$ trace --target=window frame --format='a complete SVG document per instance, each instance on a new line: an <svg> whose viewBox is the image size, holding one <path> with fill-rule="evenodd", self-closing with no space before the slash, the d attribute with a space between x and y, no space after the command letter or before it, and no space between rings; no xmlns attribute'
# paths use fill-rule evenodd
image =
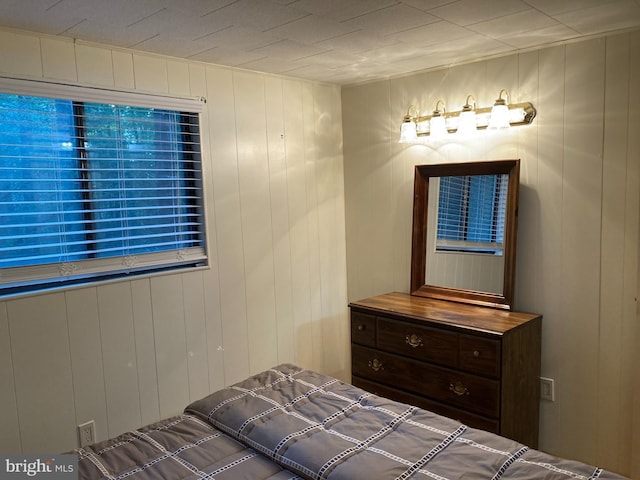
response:
<svg viewBox="0 0 640 480"><path fill-rule="evenodd" d="M126 255L118 255L113 257L17 267L0 268L0 299L20 294L42 292L50 289L98 283L135 275L154 275L179 269L208 268L208 244L205 187L205 169L202 121L206 100L201 97L194 98L176 97L63 84L44 81L0 77L0 94L10 94L45 98L83 103L109 104L174 111L183 114L187 112L197 118L199 149L193 154L198 158L199 176L196 180L198 184L200 219L199 233L202 237L202 246L186 252L176 249L143 254L144 260L140 263L135 259L128 259ZM167 255L170 251L176 258L168 262ZM113 268L116 259L120 259L120 268Z"/></svg>

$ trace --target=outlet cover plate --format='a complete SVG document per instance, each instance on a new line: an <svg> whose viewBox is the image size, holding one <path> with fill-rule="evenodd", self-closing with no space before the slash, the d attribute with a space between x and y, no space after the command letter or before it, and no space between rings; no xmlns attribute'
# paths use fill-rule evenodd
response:
<svg viewBox="0 0 640 480"><path fill-rule="evenodd" d="M78 434L80 447L90 445L96 442L95 429L95 422L96 421L92 420L79 425L78 426Z"/></svg>
<svg viewBox="0 0 640 480"><path fill-rule="evenodd" d="M544 377L540 377L540 399L555 402L555 396L554 379Z"/></svg>

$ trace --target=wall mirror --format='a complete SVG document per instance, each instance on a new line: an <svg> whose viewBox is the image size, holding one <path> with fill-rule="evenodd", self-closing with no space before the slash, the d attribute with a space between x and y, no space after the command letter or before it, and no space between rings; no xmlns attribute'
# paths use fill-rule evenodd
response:
<svg viewBox="0 0 640 480"><path fill-rule="evenodd" d="M506 309L512 309L514 290L519 179L519 159L462 163L423 165L415 166L411 272L411 295L447 300Z"/></svg>

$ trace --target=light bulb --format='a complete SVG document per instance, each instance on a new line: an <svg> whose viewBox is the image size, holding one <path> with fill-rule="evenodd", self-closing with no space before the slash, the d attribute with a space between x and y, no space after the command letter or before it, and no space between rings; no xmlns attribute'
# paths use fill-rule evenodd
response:
<svg viewBox="0 0 640 480"><path fill-rule="evenodd" d="M509 118L509 109L506 101L502 97L503 93L508 96L508 92L505 90L501 90L499 97L495 102L494 106L492 108L488 128L493 129L501 129L510 127Z"/></svg>
<svg viewBox="0 0 640 480"><path fill-rule="evenodd" d="M401 131L400 136L399 143L415 143L417 140L417 136L416 123L410 120L408 121L404 121L401 125Z"/></svg>

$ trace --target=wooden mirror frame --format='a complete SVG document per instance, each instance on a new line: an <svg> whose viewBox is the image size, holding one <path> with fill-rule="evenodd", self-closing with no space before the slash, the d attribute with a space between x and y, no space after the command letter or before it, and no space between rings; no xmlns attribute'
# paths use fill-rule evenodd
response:
<svg viewBox="0 0 640 480"><path fill-rule="evenodd" d="M411 270L411 295L430 298L447 300L510 310L513 306L515 273L519 178L520 159L510 160L487 161L443 164L415 165ZM433 177L477 175L491 175L493 174L508 174L508 186L504 233L504 280L502 294L469 290L425 284L426 278L427 228L429 179Z"/></svg>

